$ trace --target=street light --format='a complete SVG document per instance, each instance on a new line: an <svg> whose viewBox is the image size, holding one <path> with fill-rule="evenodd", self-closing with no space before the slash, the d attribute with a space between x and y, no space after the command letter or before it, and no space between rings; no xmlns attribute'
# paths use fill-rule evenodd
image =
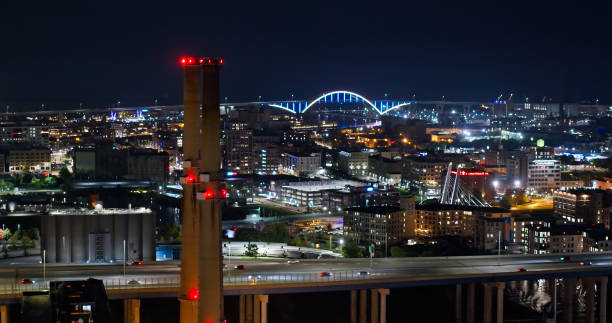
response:
<svg viewBox="0 0 612 323"><path fill-rule="evenodd" d="M521 182L519 181L521 180L516 180L514 181L514 185L516 188L520 187Z"/></svg>

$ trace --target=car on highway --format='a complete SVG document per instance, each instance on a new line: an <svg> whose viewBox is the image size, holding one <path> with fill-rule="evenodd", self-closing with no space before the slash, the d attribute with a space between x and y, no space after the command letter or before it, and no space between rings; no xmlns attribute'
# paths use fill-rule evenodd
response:
<svg viewBox="0 0 612 323"><path fill-rule="evenodd" d="M142 283L137 280L130 280L128 283L128 285L142 285L140 284Z"/></svg>
<svg viewBox="0 0 612 323"><path fill-rule="evenodd" d="M561 262L562 261L568 262L572 260L572 257L570 256L562 256L559 258Z"/></svg>
<svg viewBox="0 0 612 323"><path fill-rule="evenodd" d="M584 261L580 261L579 264L582 266L587 266L592 265L592 261L588 260L582 260Z"/></svg>
<svg viewBox="0 0 612 323"><path fill-rule="evenodd" d="M21 284L35 284L36 282L35 280L31 280L31 279L25 278L26 279L22 279L21 282L20 280Z"/></svg>
<svg viewBox="0 0 612 323"><path fill-rule="evenodd" d="M370 273L366 271L360 271L359 274L361 276L368 276Z"/></svg>
<svg viewBox="0 0 612 323"><path fill-rule="evenodd" d="M287 264L299 264L300 262L300 260L289 260L288 259Z"/></svg>
<svg viewBox="0 0 612 323"><path fill-rule="evenodd" d="M127 264L131 265L142 265L145 263L141 260L137 260L139 261L132 261Z"/></svg>
<svg viewBox="0 0 612 323"><path fill-rule="evenodd" d="M246 269L246 266L241 264L242 265L237 265L233 268L238 270L242 270Z"/></svg>
<svg viewBox="0 0 612 323"><path fill-rule="evenodd" d="M518 268L517 271L520 272L526 272L527 270L527 269L520 267L522 268Z"/></svg>
<svg viewBox="0 0 612 323"><path fill-rule="evenodd" d="M319 275L319 277L331 277L332 275L332 273L330 272L320 272Z"/></svg>

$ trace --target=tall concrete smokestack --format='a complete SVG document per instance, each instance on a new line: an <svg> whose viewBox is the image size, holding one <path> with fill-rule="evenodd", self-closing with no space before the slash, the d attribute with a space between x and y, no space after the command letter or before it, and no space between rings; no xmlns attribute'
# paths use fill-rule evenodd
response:
<svg viewBox="0 0 612 323"><path fill-rule="evenodd" d="M198 301L199 297L198 284L198 261L195 256L198 252L198 232L199 228L198 221L199 208L196 196L198 191L200 152L200 135L201 123L200 116L201 67L194 57L184 57L179 60L184 68L184 100L183 155L183 174L181 181L183 188L182 211L182 242L181 265L181 281L179 297L180 305L180 323L196 323L198 319Z"/></svg>
<svg viewBox="0 0 612 323"><path fill-rule="evenodd" d="M213 323L222 322L223 316L222 258L221 249L221 208L223 200L227 197L227 191L222 186L220 170L220 126L219 71L223 60L215 58L204 58L202 66L203 81L202 94L202 126L201 149L201 168L202 180L201 187L203 194L199 204L200 212L200 221L199 225L200 239L198 254L199 266L199 288L202 299L199 304L199 323Z"/></svg>
<svg viewBox="0 0 612 323"><path fill-rule="evenodd" d="M181 182L183 186L183 205L181 282L180 297L181 323L219 323L223 321L223 297L221 241L221 206L228 193L223 186L220 170L220 143L219 72L223 59L208 57L195 59L187 56L180 61L185 69L184 108L184 172Z"/></svg>

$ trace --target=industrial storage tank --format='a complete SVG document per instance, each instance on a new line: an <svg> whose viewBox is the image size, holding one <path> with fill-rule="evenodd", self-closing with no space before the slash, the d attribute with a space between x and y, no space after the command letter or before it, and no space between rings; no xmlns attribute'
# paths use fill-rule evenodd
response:
<svg viewBox="0 0 612 323"><path fill-rule="evenodd" d="M72 209L54 209L42 217L41 247L46 250L48 263L89 263L120 262L124 260L124 252L128 261L134 261L143 260L152 261L155 253L154 236L155 232L154 217L150 209L145 208L125 209L107 208L87 209L70 208ZM124 251L124 243L126 247Z"/></svg>

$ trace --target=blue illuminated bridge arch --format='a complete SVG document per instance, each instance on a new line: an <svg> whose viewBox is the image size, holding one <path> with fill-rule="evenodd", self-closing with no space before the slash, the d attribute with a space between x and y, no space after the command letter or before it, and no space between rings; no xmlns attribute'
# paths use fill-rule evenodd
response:
<svg viewBox="0 0 612 323"><path fill-rule="evenodd" d="M326 103L363 103L374 109L380 116L401 107L411 105L411 101L379 100L372 101L357 93L343 90L339 90L325 93L311 101L281 101L262 103L260 104L280 109L297 114L304 113L317 104Z"/></svg>

